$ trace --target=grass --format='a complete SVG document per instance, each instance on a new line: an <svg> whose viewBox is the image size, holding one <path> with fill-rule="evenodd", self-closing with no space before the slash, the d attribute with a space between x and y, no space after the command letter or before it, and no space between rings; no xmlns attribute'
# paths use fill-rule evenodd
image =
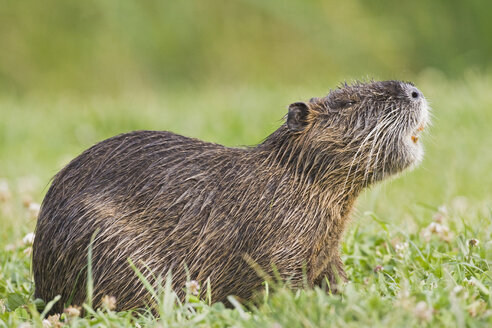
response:
<svg viewBox="0 0 492 328"><path fill-rule="evenodd" d="M86 304L87 317L79 317L75 308L48 322L42 312L37 309L41 301L33 299L33 285L30 270L30 238L22 238L34 229L37 206L41 201L50 177L70 159L95 142L121 132L137 129L162 129L229 145L247 145L257 143L279 125L288 103L326 93L322 87L283 90L272 88L230 87L183 90L169 90L161 94L139 92L125 97L81 99L70 97L56 100L38 97L0 99L0 271L0 326L15 327L26 325L53 327L64 324L76 327L99 326L223 327L270 327L379 326L390 327L439 326L479 327L492 325L492 275L489 269L492 262L492 158L490 130L492 119L492 77L470 74L462 81L448 81L429 70L416 83L433 104L435 120L426 142L427 154L424 163L415 171L367 191L360 199L342 247L343 258L350 281L338 295L328 295L318 289L291 290L286 286L270 286L261 299L249 306L237 304L229 310L220 303L208 304L206 287L201 286L205 301L200 301L191 294L185 303L178 303L166 280L156 294L160 314L112 311L110 305L103 309L92 309Z"/></svg>

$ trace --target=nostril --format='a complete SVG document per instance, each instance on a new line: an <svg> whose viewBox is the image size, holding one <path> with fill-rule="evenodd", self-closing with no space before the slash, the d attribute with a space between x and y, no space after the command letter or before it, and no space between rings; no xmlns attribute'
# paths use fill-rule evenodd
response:
<svg viewBox="0 0 492 328"><path fill-rule="evenodd" d="M419 98L419 92L417 91L413 91L411 94L412 98L415 99Z"/></svg>

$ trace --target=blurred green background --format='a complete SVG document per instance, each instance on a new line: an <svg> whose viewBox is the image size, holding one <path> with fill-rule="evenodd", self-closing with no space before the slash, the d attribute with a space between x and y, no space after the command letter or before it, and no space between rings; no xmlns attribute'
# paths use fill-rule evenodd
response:
<svg viewBox="0 0 492 328"><path fill-rule="evenodd" d="M434 68L452 78L460 78L467 69L489 70L492 62L492 21L490 17L492 4L484 1L451 1L447 0L399 2L386 0L374 1L270 0L220 0L214 1L194 0L172 1L159 0L129 1L98 0L76 1L59 0L29 1L3 0L0 11L0 85L3 93L24 95L31 92L54 93L65 91L88 94L126 93L136 88L158 90L164 87L195 87L203 85L237 84L298 86L324 84L325 88L340 80L367 77L410 79L428 68Z"/></svg>
<svg viewBox="0 0 492 328"><path fill-rule="evenodd" d="M69 160L96 142L116 134L137 129L171 130L178 133L232 146L256 144L280 125L289 103L324 95L340 82L371 78L408 80L416 83L433 106L434 124L424 141L428 149L425 161L417 170L389 183L374 188L361 197L357 217L367 210L374 211L386 218L411 225L405 218L416 211L424 214L412 217L427 218L426 210L447 203L468 202L480 208L492 207L492 140L490 131L492 124L492 2L443 0L402 2L390 1L253 0L181 1L50 0L40 1L2 0L0 7L0 179L9 192L16 193L19 208L23 198L40 202L50 178ZM4 211L0 221L17 235L33 229L34 220L19 221L18 216Z"/></svg>
<svg viewBox="0 0 492 328"><path fill-rule="evenodd" d="M340 80L367 77L410 79L428 68L434 68L452 78L460 78L467 69L489 70L492 62L492 21L490 17L492 5L485 1L378 1L264 0L136 1L90 0L84 1L50 0L42 1L23 1L3 0L0 12L0 85L3 93L23 95L30 92L57 93L64 91L88 94L126 93L136 88L158 90L164 87L194 87L205 85L243 84L296 86L324 84L325 88Z"/></svg>

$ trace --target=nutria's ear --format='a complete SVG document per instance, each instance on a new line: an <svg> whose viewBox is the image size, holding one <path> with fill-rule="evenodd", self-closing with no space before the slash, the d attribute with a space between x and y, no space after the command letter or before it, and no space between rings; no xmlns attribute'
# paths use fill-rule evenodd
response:
<svg viewBox="0 0 492 328"><path fill-rule="evenodd" d="M297 102L290 105L287 118L287 125L289 129L295 131L302 131L307 124L307 118L309 109L306 103L302 102Z"/></svg>

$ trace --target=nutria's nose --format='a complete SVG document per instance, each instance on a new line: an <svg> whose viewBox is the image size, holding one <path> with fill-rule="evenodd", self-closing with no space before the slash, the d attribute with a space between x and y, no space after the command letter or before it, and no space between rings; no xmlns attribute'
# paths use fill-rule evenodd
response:
<svg viewBox="0 0 492 328"><path fill-rule="evenodd" d="M421 93L417 88L413 87L410 90L410 96L412 100L417 100L421 97Z"/></svg>

